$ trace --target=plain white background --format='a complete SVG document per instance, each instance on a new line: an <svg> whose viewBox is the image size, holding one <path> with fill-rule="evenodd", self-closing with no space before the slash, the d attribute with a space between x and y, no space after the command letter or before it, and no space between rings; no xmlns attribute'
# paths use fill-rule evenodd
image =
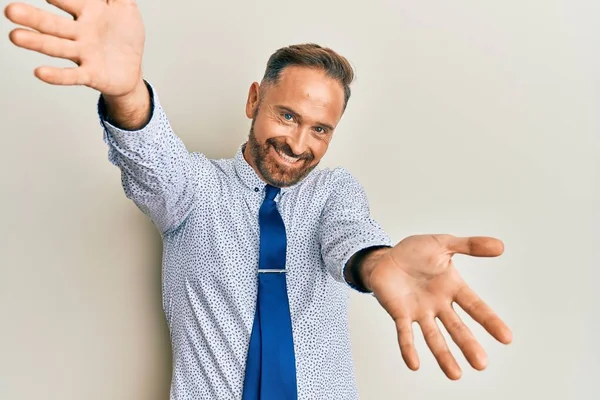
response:
<svg viewBox="0 0 600 400"><path fill-rule="evenodd" d="M400 360L393 323L372 297L352 295L351 324L357 375L363 400L396 399L598 399L600 371L598 269L599 216L600 80L600 3L596 1L434 1L376 0L355 2L326 0L245 2L233 1L148 0L140 3L147 29L145 75L156 87L176 131L191 151L201 151L213 158L230 157L246 137L250 122L243 113L249 84L261 78L267 58L277 48L293 43L316 42L333 48L350 59L358 72L350 103L322 166L344 165L360 179L368 193L373 215L396 241L417 232L496 236L505 241L506 253L498 259L456 259L463 276L514 330L514 342L509 347L498 344L479 327L467 320L489 353L489 368L482 373L471 370L460 353L455 353L465 373L460 382L447 381L416 330L422 369L411 373ZM2 134L0 165L0 399L167 400L171 369L169 340L160 305L160 237L147 219L123 196L118 169L109 164L95 107L98 93L86 88L48 86L31 74L38 64L71 65L14 47L6 38L13 26L4 19L0 26L0 127ZM51 9L45 2L31 0L32 4Z"/></svg>

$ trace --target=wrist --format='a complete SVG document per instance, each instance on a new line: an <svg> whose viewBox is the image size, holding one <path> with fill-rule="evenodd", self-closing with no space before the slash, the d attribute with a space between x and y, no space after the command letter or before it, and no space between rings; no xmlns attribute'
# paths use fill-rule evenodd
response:
<svg viewBox="0 0 600 400"><path fill-rule="evenodd" d="M360 291L365 292L372 292L372 287L370 282L371 276L380 259L388 253L391 248L390 246L380 245L382 246L374 246L363 249L359 251L349 260L347 268L345 270L345 277L348 282Z"/></svg>
<svg viewBox="0 0 600 400"><path fill-rule="evenodd" d="M383 248L378 248L373 250L366 255L363 261L360 269L361 277L363 283L365 287L369 292L373 292L373 288L371 284L371 279L373 272L379 264L379 261L390 251L390 247L387 246Z"/></svg>
<svg viewBox="0 0 600 400"><path fill-rule="evenodd" d="M107 120L118 127L129 130L136 130L141 128L149 121L151 114L151 104L150 93L146 83L142 78L130 92L119 95L110 95L102 94L102 98L105 106Z"/></svg>

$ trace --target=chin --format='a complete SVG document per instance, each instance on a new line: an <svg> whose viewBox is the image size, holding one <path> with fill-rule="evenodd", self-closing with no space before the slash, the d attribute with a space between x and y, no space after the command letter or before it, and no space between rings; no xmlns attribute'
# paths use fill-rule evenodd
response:
<svg viewBox="0 0 600 400"><path fill-rule="evenodd" d="M301 165L295 168L270 157L265 160L261 173L270 184L279 187L291 186L297 183L306 177L317 165L309 166L305 165L305 161L301 161Z"/></svg>

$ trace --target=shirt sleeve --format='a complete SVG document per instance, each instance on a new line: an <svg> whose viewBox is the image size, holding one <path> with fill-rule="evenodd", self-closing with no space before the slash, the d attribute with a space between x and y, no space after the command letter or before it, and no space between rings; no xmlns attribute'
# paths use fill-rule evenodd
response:
<svg viewBox="0 0 600 400"><path fill-rule="evenodd" d="M320 233L320 240L322 256L326 267L334 279L362 293L358 288L350 284L344 277L344 269L348 261L354 254L363 249L374 246L392 246L393 244L390 238L379 224L371 217L368 200L363 187L348 171L342 168L337 168L333 170L330 184L333 189L326 203L321 216Z"/></svg>
<svg viewBox="0 0 600 400"><path fill-rule="evenodd" d="M132 200L143 213L152 221L162 234L179 226L185 219L193 207L202 173L209 161L201 154L188 152L182 140L174 133L154 88L146 81L151 96L151 118L145 126L138 130L125 130L108 123L105 105L101 96L98 102L98 113L104 132L103 138L108 147L108 160L121 170L121 181L126 197Z"/></svg>

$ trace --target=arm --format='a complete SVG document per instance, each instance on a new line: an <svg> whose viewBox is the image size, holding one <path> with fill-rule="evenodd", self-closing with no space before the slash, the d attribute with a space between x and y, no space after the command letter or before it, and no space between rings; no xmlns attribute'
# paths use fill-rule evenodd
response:
<svg viewBox="0 0 600 400"><path fill-rule="evenodd" d="M135 1L125 0L99 1L95 0L48 1L71 16L60 15L24 3L13 3L6 6L5 13L10 21L30 29L16 28L11 31L9 37L16 46L50 56L68 59L77 66L66 68L42 66L35 69L35 77L51 85L74 86L86 86L99 92L98 113L108 149L108 159L121 170L122 184L126 194L154 223L163 235L179 226L186 219L195 203L197 193L206 191L206 174L215 172L211 163L201 154L189 153L180 139L175 135L152 87L144 81L141 67L145 36L142 18Z"/></svg>
<svg viewBox="0 0 600 400"><path fill-rule="evenodd" d="M9 4L4 11L8 19L29 29L18 28L11 31L10 40L17 46L53 57L69 59L78 67L66 68L42 66L35 69L35 75L42 81L55 85L85 85L101 93L98 105L99 116L105 133L104 139L109 148L109 160L121 169L123 186L126 193L163 233L176 227L184 220L191 210L201 173L208 164L202 154L189 154L183 143L173 132L166 116L152 88L143 81L142 66L145 38L145 29L136 1L122 0L103 2L89 1L55 1L51 3L74 18L70 18L23 3Z"/></svg>
<svg viewBox="0 0 600 400"><path fill-rule="evenodd" d="M390 247L393 243L378 223L371 218L368 201L363 187L349 172L342 168L338 168L331 172L331 181L326 184L336 187L326 202L321 218L320 240L322 255L327 269L335 279L360 292L370 292L365 283L364 277L369 273L374 260L386 249L382 247Z"/></svg>
<svg viewBox="0 0 600 400"><path fill-rule="evenodd" d="M335 182L327 182L337 188L331 195L323 212L321 238L322 251L326 266L334 278L362 292L370 292L392 318L395 324L402 357L407 366L413 370L419 369L420 363L414 343L413 323L418 322L424 339L444 373L451 379L459 379L462 371L449 349L436 320L441 322L473 368L481 370L487 366L487 357L482 347L454 309L454 304L460 307L500 342L507 344L513 339L511 331L489 306L473 291L459 275L452 261L454 253L482 257L495 257L503 253L503 243L497 239L488 237L457 237L450 235L416 235L407 237L392 247L383 248L392 245L379 226L370 218L365 194L359 184L346 173L337 171Z"/></svg>
<svg viewBox="0 0 600 400"><path fill-rule="evenodd" d="M159 230L163 234L179 226L191 211L202 175L207 165L207 160L202 154L189 153L181 139L174 133L153 87L148 83L144 83L144 95L138 95L137 99L119 99L120 103L106 96L101 96L98 103L98 111L101 123L104 128L104 141L109 147L109 161L120 168L123 188L127 197L132 200L145 215L149 217Z"/></svg>

